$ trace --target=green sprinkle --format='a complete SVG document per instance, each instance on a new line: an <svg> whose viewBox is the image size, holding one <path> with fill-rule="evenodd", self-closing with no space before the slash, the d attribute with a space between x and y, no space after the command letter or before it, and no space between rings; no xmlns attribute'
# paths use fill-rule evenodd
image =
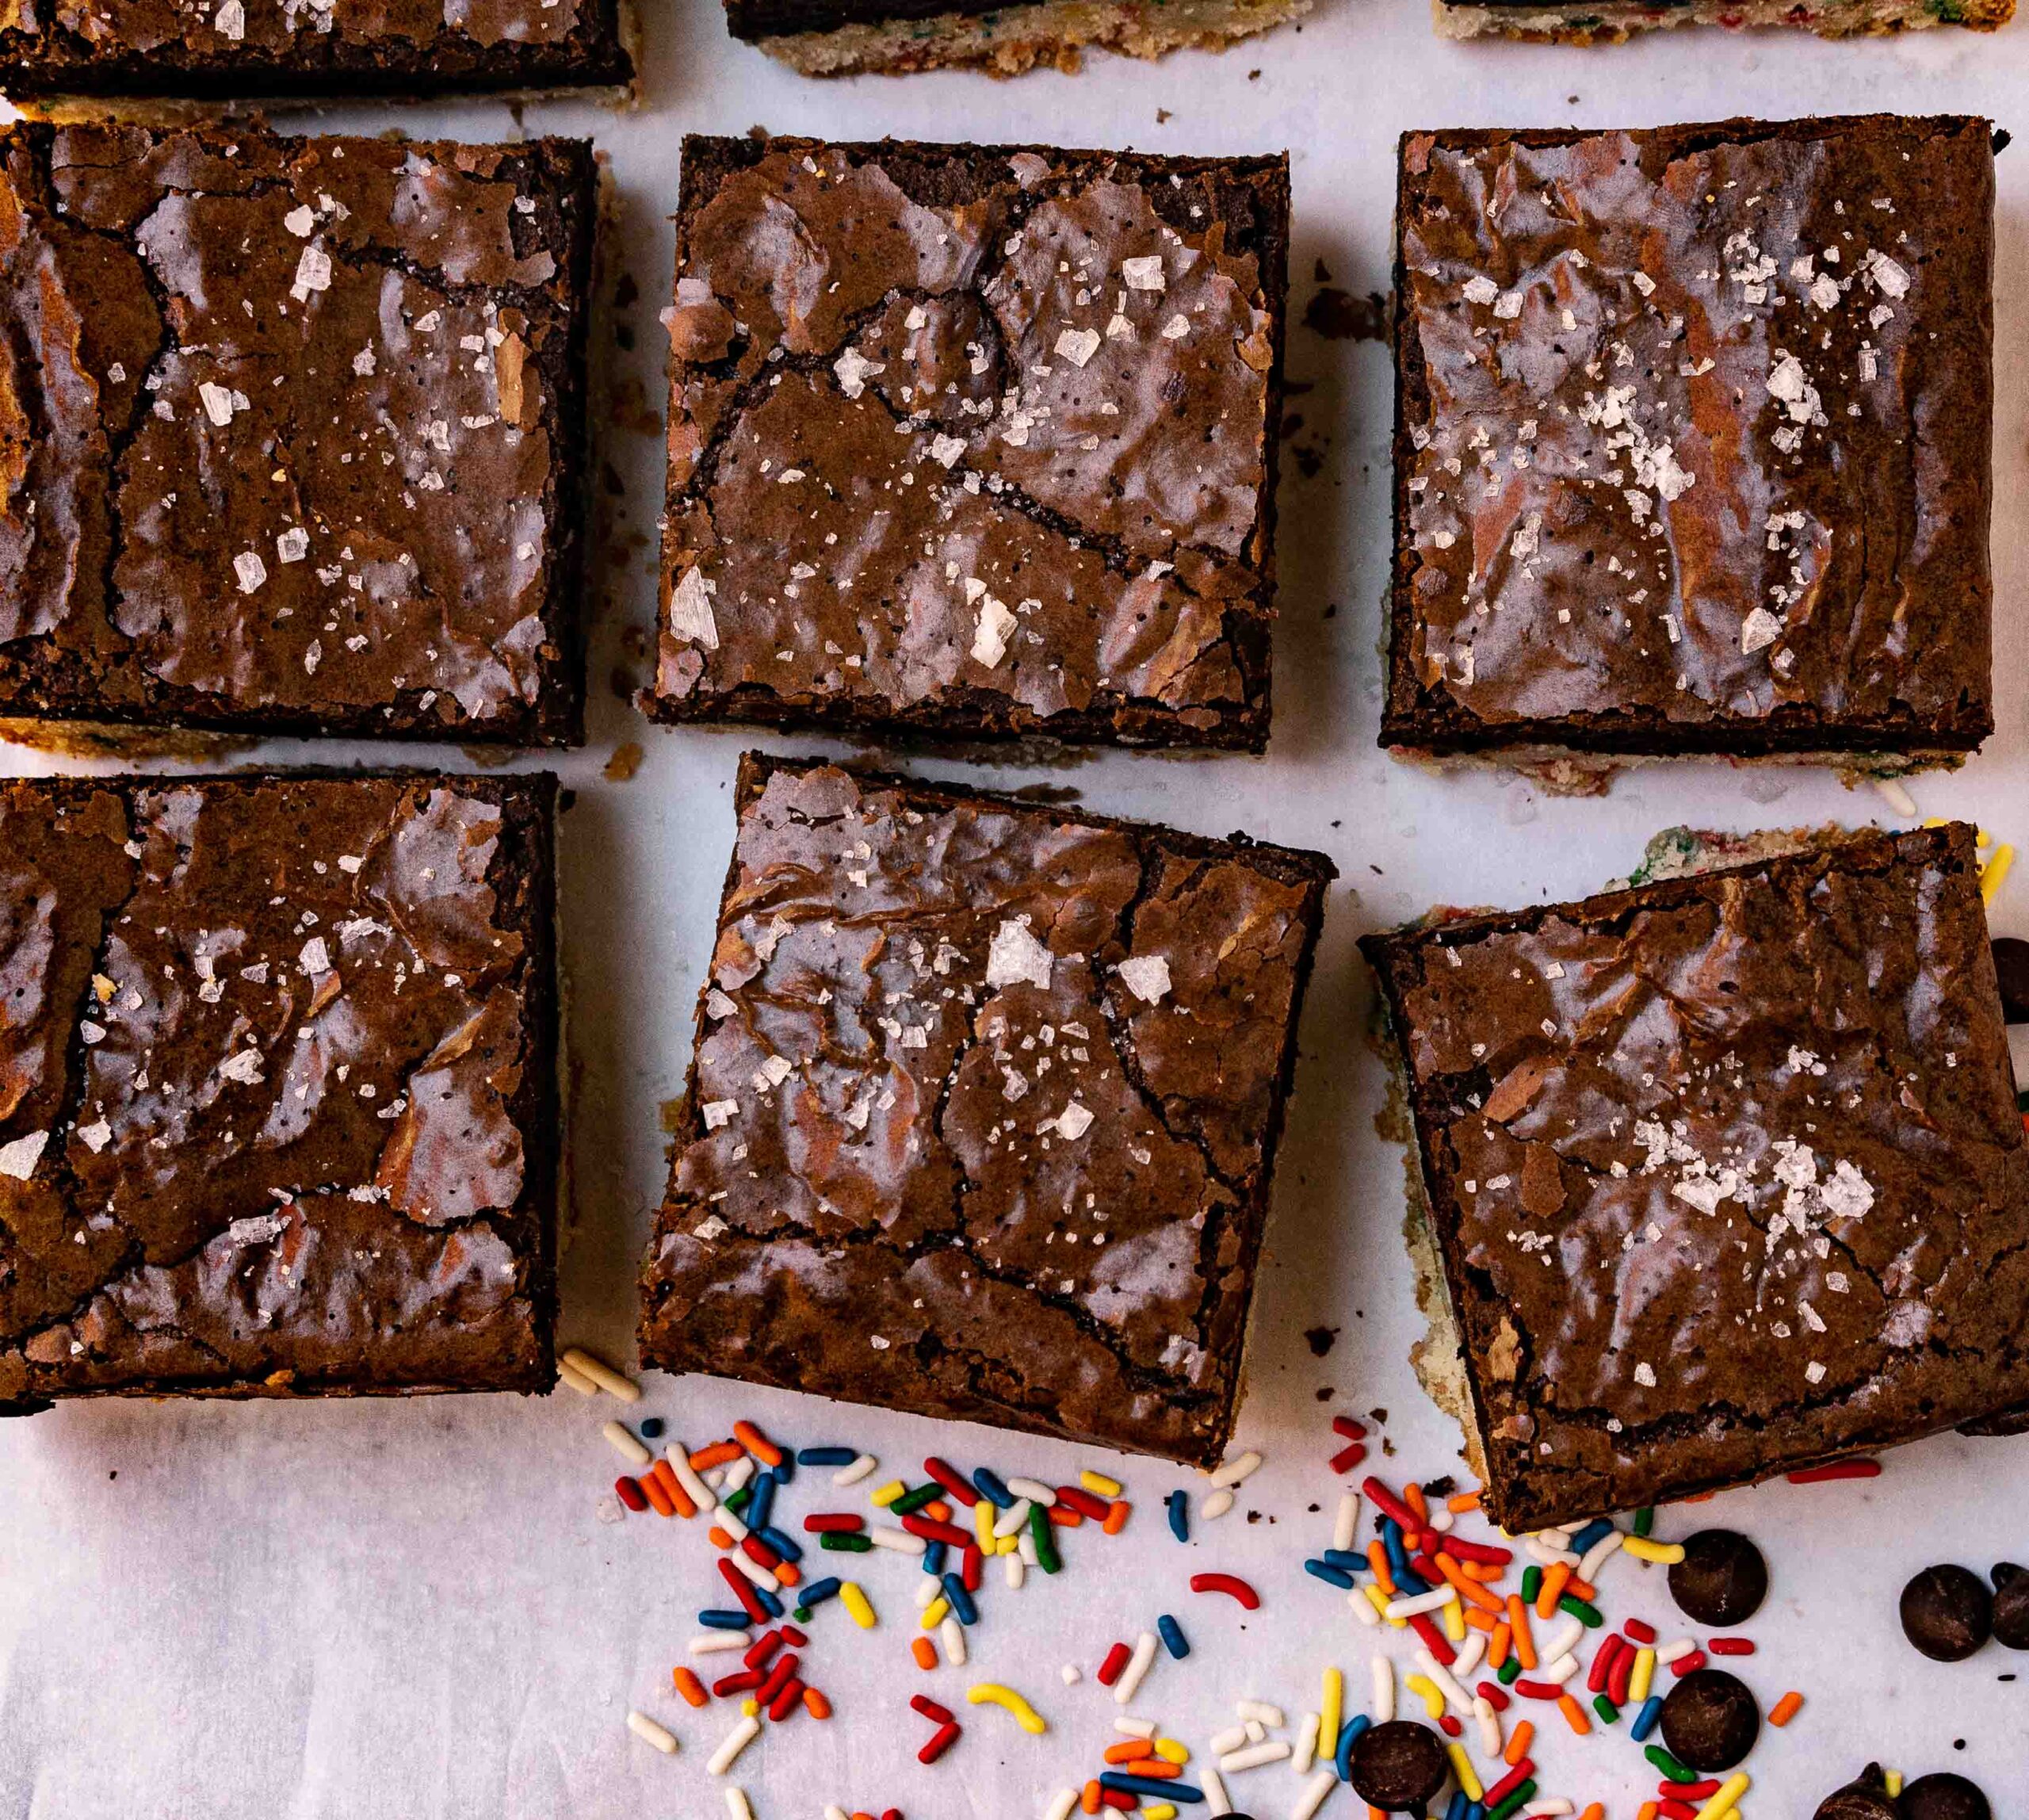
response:
<svg viewBox="0 0 2029 1820"><path fill-rule="evenodd" d="M1489 1810L1487 1820L1507 1820L1526 1803L1533 1799L1537 1789L1537 1784L1533 1780L1525 1781L1511 1792L1496 1807Z"/></svg>
<svg viewBox="0 0 2029 1820"><path fill-rule="evenodd" d="M1699 1780L1698 1775L1680 1762L1665 1748L1659 1745L1652 1745L1645 1747L1645 1756L1664 1776L1672 1781L1687 1783Z"/></svg>
<svg viewBox="0 0 2029 1820"><path fill-rule="evenodd" d="M1587 1629L1597 1629L1603 1624L1603 1615L1594 1605L1572 1594L1565 1594L1558 1600L1558 1608L1569 1615L1576 1618Z"/></svg>
<svg viewBox="0 0 2029 1820"><path fill-rule="evenodd" d="M1525 1570L1522 1578L1521 1596L1525 1605L1533 1606L1539 1593L1542 1578L1542 1572L1541 1567L1532 1565Z"/></svg>
<svg viewBox="0 0 2029 1820"><path fill-rule="evenodd" d="M1054 1574L1060 1570L1061 1560L1055 1543L1051 1525L1045 1507L1040 1504L1032 1504L1029 1518L1031 1535L1037 1558L1037 1565L1047 1573Z"/></svg>
<svg viewBox="0 0 2029 1820"><path fill-rule="evenodd" d="M1511 1685L1519 1677L1521 1672L1521 1666L1518 1658L1511 1654L1497 1672L1498 1679L1503 1685Z"/></svg>
<svg viewBox="0 0 2029 1820"><path fill-rule="evenodd" d="M725 1506L737 1516L752 1501L753 1492L750 1486L743 1486L724 1498L723 1501Z"/></svg>
<svg viewBox="0 0 2029 1820"><path fill-rule="evenodd" d="M919 1512L945 1494L943 1488L932 1482L906 1492L893 1501L888 1507L891 1512L899 1516Z"/></svg>
<svg viewBox="0 0 2029 1820"><path fill-rule="evenodd" d="M1640 1508L1635 1513L1633 1521L1633 1533L1638 1537L1647 1538L1651 1534L1654 1519L1653 1506Z"/></svg>
<svg viewBox="0 0 2029 1820"><path fill-rule="evenodd" d="M1593 1706L1603 1722L1608 1726L1617 1723L1620 1717L1620 1710L1605 1693L1602 1693L1594 1697Z"/></svg>
<svg viewBox="0 0 2029 1820"><path fill-rule="evenodd" d="M820 1535L820 1547L828 1550L862 1553L870 1552L874 1545L865 1535L858 1533L839 1531L825 1531Z"/></svg>

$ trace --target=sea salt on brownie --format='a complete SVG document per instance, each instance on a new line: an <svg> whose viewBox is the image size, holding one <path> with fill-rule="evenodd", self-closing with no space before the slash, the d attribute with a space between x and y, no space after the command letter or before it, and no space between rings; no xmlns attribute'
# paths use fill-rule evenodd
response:
<svg viewBox="0 0 2029 1820"><path fill-rule="evenodd" d="M678 216L661 638L650 713L660 719L815 723L846 728L1260 749L1268 736L1274 503L1288 225L1286 159L1179 159L1030 148L688 139Z"/></svg>
<svg viewBox="0 0 2029 1820"><path fill-rule="evenodd" d="M1454 914L1364 940L1404 1065L1416 1142L1411 1231L1433 1328L1417 1362L1434 1394L1459 1417L1494 1520L1521 1531L1748 1481L1990 1416L2029 1401L2029 1168L1970 827L1787 840L1709 871L1697 837L1668 836L1636 883L1584 901L1509 913Z"/></svg>
<svg viewBox="0 0 2029 1820"><path fill-rule="evenodd" d="M737 782L738 832L670 1185L643 1274L643 1360L938 1416L994 1423L1210 1464L1223 1452L1240 1390L1241 1348L1306 977L1332 867L1321 855L1232 839L1215 840L951 788L747 756Z"/></svg>
<svg viewBox="0 0 2029 1820"><path fill-rule="evenodd" d="M1414 755L1487 755L1512 763L1680 754L1825 757L1879 772L1958 759L1991 732L1992 147L1984 121L1875 117L1584 133L1565 131L1410 133L1401 141L1397 305L1396 550L1382 744Z"/></svg>

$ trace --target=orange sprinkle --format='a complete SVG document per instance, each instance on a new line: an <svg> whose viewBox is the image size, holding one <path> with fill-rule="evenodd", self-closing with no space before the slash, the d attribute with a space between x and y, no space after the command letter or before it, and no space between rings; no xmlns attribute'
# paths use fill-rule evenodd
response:
<svg viewBox="0 0 2029 1820"><path fill-rule="evenodd" d="M919 1667L927 1672L934 1670L938 1663L935 1647L927 1636L919 1635L912 1640L911 1646L911 1654Z"/></svg>
<svg viewBox="0 0 2029 1820"><path fill-rule="evenodd" d="M690 1455L690 1462L693 1469L701 1473L715 1466L728 1463L740 1457L743 1450L735 1442L728 1440L712 1444Z"/></svg>
<svg viewBox="0 0 2029 1820"><path fill-rule="evenodd" d="M1653 1800L1644 1804L1638 1811L1637 1820L1657 1820L1659 1811L1659 1804Z"/></svg>
<svg viewBox="0 0 2029 1820"><path fill-rule="evenodd" d="M1082 1812L1087 1815L1095 1815L1099 1812L1102 1803L1100 1785L1096 1780L1091 1780L1085 1784L1081 1794L1080 1806Z"/></svg>
<svg viewBox="0 0 2029 1820"><path fill-rule="evenodd" d="M662 1485L651 1473L643 1476L639 1481L642 1490L657 1514L666 1518L674 1518L676 1508Z"/></svg>
<svg viewBox="0 0 2029 1820"><path fill-rule="evenodd" d="M1475 1604L1466 1608L1463 1613L1464 1619L1468 1626L1490 1636L1500 1627L1504 1620L1494 1617L1490 1612ZM1493 1612L1504 1612L1504 1606L1496 1599L1491 1608Z"/></svg>
<svg viewBox="0 0 2029 1820"><path fill-rule="evenodd" d="M1181 1767L1160 1759L1144 1757L1133 1760L1126 1765L1125 1772L1153 1780L1175 1779L1181 1775Z"/></svg>
<svg viewBox="0 0 2029 1820"><path fill-rule="evenodd" d="M1525 1718L1516 1721L1503 1753L1503 1761L1511 1767L1520 1763L1527 1755L1535 1730L1533 1722Z"/></svg>
<svg viewBox="0 0 2029 1820"><path fill-rule="evenodd" d="M1528 1608L1518 1594L1511 1594L1507 1600L1507 1609L1515 1654L1524 1670L1534 1670L1538 1665L1528 1616Z"/></svg>
<svg viewBox="0 0 2029 1820"><path fill-rule="evenodd" d="M946 1523L951 1520L952 1507L946 1500L934 1500L923 1508L922 1515L939 1523Z"/></svg>
<svg viewBox="0 0 2029 1820"><path fill-rule="evenodd" d="M781 1586L792 1588L799 1584L802 1577L800 1568L794 1564L783 1560L773 1570L778 1582Z"/></svg>
<svg viewBox="0 0 2029 1820"><path fill-rule="evenodd" d="M729 1550L732 1546L732 1539L729 1533L715 1524L707 1531L708 1539L713 1546L721 1550Z"/></svg>
<svg viewBox="0 0 2029 1820"><path fill-rule="evenodd" d="M1546 1569L1534 1606L1536 1616L1547 1619L1557 1611L1558 1600L1563 1595L1572 1577L1572 1570L1567 1563L1558 1562L1552 1564Z"/></svg>
<svg viewBox="0 0 2029 1820"><path fill-rule="evenodd" d="M1420 1522L1427 1521L1428 1507L1422 1487L1412 1479L1404 1485L1403 1494L1404 1501L1415 1513Z"/></svg>
<svg viewBox="0 0 2029 1820"><path fill-rule="evenodd" d="M1584 1581L1573 1573L1566 1581L1562 1589L1563 1594L1575 1596L1588 1602L1596 1602L1597 1594L1592 1584Z"/></svg>
<svg viewBox="0 0 2029 1820"><path fill-rule="evenodd" d="M1603 1804L1595 1802L1588 1804L1580 1815L1580 1820L1605 1820L1606 1810Z"/></svg>
<svg viewBox="0 0 2029 1820"><path fill-rule="evenodd" d="M1717 1495L1715 1492L1708 1492L1686 1496L1672 1501L1689 1504L1695 1504L1707 1501Z"/></svg>
<svg viewBox="0 0 2029 1820"><path fill-rule="evenodd" d="M733 1426L734 1436L747 1451L766 1466L772 1468L782 1463L783 1454L755 1424L744 1420L736 1421Z"/></svg>
<svg viewBox="0 0 2029 1820"><path fill-rule="evenodd" d="M1504 1602L1477 1583L1468 1579L1458 1571L1458 1563L1449 1555L1440 1552L1434 1558L1440 1571L1468 1604L1484 1611L1498 1613L1504 1609Z"/></svg>
<svg viewBox="0 0 2029 1820"><path fill-rule="evenodd" d="M689 1666L678 1665L673 1671L673 1681L676 1690L686 1702L694 1707L701 1707L708 1703L709 1696L700 1678Z"/></svg>
<svg viewBox="0 0 2029 1820"><path fill-rule="evenodd" d="M806 1711L815 1720L829 1719L833 1710L827 1696L820 1690L812 1687L805 1687L802 1695L802 1703Z"/></svg>
<svg viewBox="0 0 2029 1820"><path fill-rule="evenodd" d="M1512 1628L1509 1622L1504 1619L1495 1626L1489 1638L1486 1658L1489 1668L1498 1670L1507 1659L1511 1647Z"/></svg>
<svg viewBox="0 0 2029 1820"><path fill-rule="evenodd" d="M1083 1514L1067 1505L1056 1504L1049 1507L1046 1513L1052 1527L1073 1528L1081 1526L1086 1520Z"/></svg>
<svg viewBox="0 0 2029 1820"><path fill-rule="evenodd" d="M1391 1597L1396 1596L1397 1589L1392 1574L1385 1546L1378 1539L1367 1544L1366 1556L1370 1567L1380 1589Z"/></svg>
<svg viewBox="0 0 2029 1820"><path fill-rule="evenodd" d="M648 1476L662 1486L678 1515L686 1520L697 1515L696 1506L682 1485L667 1458L659 1458L653 1462Z"/></svg>
<svg viewBox="0 0 2029 1820"><path fill-rule="evenodd" d="M1110 1535L1118 1534L1124 1528L1131 1513L1131 1505L1124 1501L1115 1500L1110 1505L1102 1527L1104 1533Z"/></svg>
<svg viewBox="0 0 2029 1820"><path fill-rule="evenodd" d="M1147 1747L1145 1742L1138 1738L1129 1738L1108 1746L1103 1753L1103 1760L1110 1765L1134 1761L1146 1753Z"/></svg>
<svg viewBox="0 0 2029 1820"><path fill-rule="evenodd" d="M1802 1693L1793 1690L1784 1694L1769 1714L1769 1724L1778 1728L1786 1726L1800 1709L1803 1703Z"/></svg>
<svg viewBox="0 0 2029 1820"><path fill-rule="evenodd" d="M1572 1731L1580 1737L1588 1735L1592 1728L1590 1719L1574 1696L1566 1694L1561 1696L1557 1703L1558 1707Z"/></svg>
<svg viewBox="0 0 2029 1820"><path fill-rule="evenodd" d="M1491 1584L1497 1582L1504 1577L1507 1570L1505 1566L1474 1562L1459 1562L1458 1565L1461 1571L1469 1577L1482 1583Z"/></svg>
<svg viewBox="0 0 2029 1820"><path fill-rule="evenodd" d="M1476 1512L1481 1508L1481 1493L1476 1491L1454 1494L1446 1500L1446 1508L1454 1513Z"/></svg>

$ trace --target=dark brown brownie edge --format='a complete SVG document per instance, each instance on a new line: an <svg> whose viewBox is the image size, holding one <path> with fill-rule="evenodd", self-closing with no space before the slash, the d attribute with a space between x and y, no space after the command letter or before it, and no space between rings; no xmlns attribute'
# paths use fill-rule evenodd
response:
<svg viewBox="0 0 2029 1820"><path fill-rule="evenodd" d="M65 674L73 660L13 659L0 651L0 714L13 720L77 722L105 728L173 726L208 733L411 739L491 745L570 747L583 743L586 690L586 526L592 498L588 468L587 354L600 179L591 143L587 140L546 136L501 147L533 168L522 192L536 204L535 222L561 224L571 307L567 335L535 354L543 379L540 407L553 450L546 504L554 549L542 616L559 654L544 663L537 701L480 723L442 721L420 705L422 690L406 691L395 715L380 705L337 705L312 713L273 707L220 710L215 695L156 681L151 703L128 706L105 702L89 684ZM0 146L13 136L25 137L45 174L55 127L31 121L0 130ZM511 287L495 287L492 295L517 296Z"/></svg>
<svg viewBox="0 0 2029 1820"><path fill-rule="evenodd" d="M170 97L220 103L269 98L430 97L507 90L622 86L632 81L635 66L624 40L619 0L584 0L590 16L560 44L533 45L503 40L490 45L457 44L430 52L398 39L373 46L349 44L331 35L299 32L285 58L243 48L208 56L179 43L143 51L88 40L72 31L0 31L0 92L16 99L34 97Z"/></svg>
<svg viewBox="0 0 2029 1820"><path fill-rule="evenodd" d="M1221 839L1194 835L1146 822L1080 812L1061 817L1068 824L1121 831L1185 858L1241 858L1281 881L1306 885L1304 942L1293 973L1290 1012L1275 1076L1271 1108L1263 1134L1261 1167L1248 1201L1233 1221L1242 1251L1237 1271L1245 1285L1238 1359L1227 1390L1194 1451L1177 1455L1183 1463L1210 1467L1222 1458L1230 1439L1244 1389L1248 1330L1279 1144L1297 1058L1299 1026L1323 919L1326 891L1339 872L1331 858L1316 851L1256 843L1243 832ZM892 789L933 803L978 802L1024 813L1049 812L1049 805L962 785L929 782L846 763L840 765L865 789ZM667 1195L656 1220L641 1275L637 1336L644 1367L710 1372L710 1362L655 1343L651 1323L663 1294L652 1274L656 1250L668 1210ZM778 757L751 750L741 755L733 794L736 828L777 770L801 772L832 761ZM950 1410L927 1399L904 1407L904 1413L960 1420L990 1420L1003 1427L1059 1439L1083 1439L984 1397L979 1410ZM713 984L708 977L697 994L691 1061L671 1149L672 1164L682 1145L702 1131L697 1093L697 1053L706 1027L705 1001ZM737 832L721 897L721 908L739 881ZM804 1388L785 1375L766 1380L751 1371L747 1375L789 1390ZM1096 1437L1102 1446L1119 1446L1117 1438Z"/></svg>
<svg viewBox="0 0 2029 1820"><path fill-rule="evenodd" d="M1263 491L1256 522L1265 555L1260 567L1264 599L1273 604L1277 484L1282 409L1290 205L1287 155L1223 158L1179 157L1036 145L941 145L908 141L847 142L787 136L757 138L688 135L683 141L677 216L677 277L684 272L692 222L728 178L772 153L835 150L858 159L877 159L890 178L919 205L955 206L972 200L999 179L991 167L1024 152L1053 161L1120 168L1140 178L1207 176L1217 180L1217 219L1228 227L1228 250L1255 256L1272 327L1274 355L1266 396ZM770 690L748 686L673 702L644 690L638 704L648 717L668 723L728 721L890 734L912 742L1043 737L1060 741L1263 752L1268 739L1271 702L1271 640L1267 623L1229 615L1225 626L1248 690L1247 703L1206 731L1187 727L1171 710L1138 710L1129 700L1039 719L1013 711L1006 698L986 691L950 690L936 704L898 706L838 698L809 706L785 705ZM1191 220L1184 192L1150 182L1145 192L1154 212L1179 233L1202 233L1206 224ZM716 444L699 466L707 477L716 457ZM709 491L708 477L682 491ZM1079 536L1077 526L1059 521L1057 529Z"/></svg>
<svg viewBox="0 0 2029 1820"><path fill-rule="evenodd" d="M1468 1286L1455 1257L1459 1212L1430 1151L1434 1120L1426 1115L1432 1095L1419 1087L1407 1062L1408 1026L1401 994L1412 954L1430 946L1466 946L1488 934L1534 930L1573 907L1565 901L1518 910L1449 914L1439 908L1423 922L1360 936L1357 944L1375 974L1380 989L1387 1045L1394 1057L1411 1121L1413 1174L1463 1349L1476 1436L1485 1435L1488 1419L1481 1389L1488 1363L1473 1341L1466 1310L1486 1301ZM1794 863L1802 855L1795 852L1644 884L1582 900L1595 922L1671 908L1698 897L1714 872L1764 873ZM1922 838L1940 863L1948 863L1956 843L1970 860L1970 835L1961 824L1925 829L1843 832L1812 839L1807 854L1844 849L1857 856ZM1790 1455L1763 1470L1672 1485L1668 1496L1678 1500L1851 1455L1855 1445L1849 1439L1814 1458ZM1530 1511L1508 1508L1506 1486L1490 1478L1484 1493L1490 1516L1516 1531L1541 1527ZM2029 1428L2029 1409L2001 1412L1964 1428L1968 1433L2009 1434ZM1526 1488L1531 1476L1526 1470L1515 1477ZM1905 1432L1892 1440L1914 1438Z"/></svg>
<svg viewBox="0 0 2029 1820"><path fill-rule="evenodd" d="M1385 660L1386 689L1379 744L1446 755L1543 744L1578 751L1654 756L1710 755L1751 757L1802 754L1970 752L1995 730L1991 698L1935 720L1828 715L1815 707L1784 703L1760 721L1672 722L1651 712L1582 714L1492 725L1462 712L1448 696L1423 690L1416 678L1409 654L1416 616L1406 571L1409 533L1408 482L1414 465L1409 424L1426 414L1430 396L1402 250L1406 198L1414 182L1407 166L1410 142L1427 136L1447 149L1471 149L1501 145L1554 146L1614 128L1412 131L1399 136L1393 273L1395 372L1392 560ZM1665 157L1678 157L1712 145L1831 136L1848 132L1926 127L1957 131L1973 123L1969 116L1905 117L1878 114L1779 121L1741 119L1701 124L1629 129Z"/></svg>
<svg viewBox="0 0 2029 1820"><path fill-rule="evenodd" d="M544 1394L553 1386L558 1204L560 1177L560 996L556 931L556 821L560 780L550 772L452 777L420 770L345 771L307 767L284 772L44 779L41 785L75 802L109 790L131 803L140 793L189 786L212 791L304 778L453 785L463 793L494 803L501 811L500 846L488 874L504 925L521 935L525 945L520 985L527 1048L521 1080L507 1105L524 1146L524 1181L515 1210L500 1224L510 1227L518 1255L526 1256L539 1356L529 1369L485 1385L443 1386L445 1390L493 1390ZM64 1401L111 1397L200 1396L231 1401L430 1394L434 1386L376 1382L370 1371L340 1385L299 1379L308 1387L278 1386L269 1380L190 1386L174 1380L151 1379L51 1399L0 1400L0 1418L36 1414Z"/></svg>
<svg viewBox="0 0 2029 1820"><path fill-rule="evenodd" d="M874 25L923 20L953 13L974 17L1005 10L1004 0L724 0L728 29L733 36L750 43L762 43L770 37L807 32L824 32L850 25Z"/></svg>

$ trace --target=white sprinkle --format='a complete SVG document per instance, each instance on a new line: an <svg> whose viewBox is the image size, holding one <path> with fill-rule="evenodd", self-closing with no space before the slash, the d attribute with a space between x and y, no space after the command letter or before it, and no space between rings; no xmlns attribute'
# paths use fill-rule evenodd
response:
<svg viewBox="0 0 2029 1820"><path fill-rule="evenodd" d="M1152 1738L1156 1734L1157 1727L1155 1721L1129 1715L1120 1715L1113 1721L1114 1731L1121 1734L1145 1740Z"/></svg>
<svg viewBox="0 0 2029 1820"><path fill-rule="evenodd" d="M1202 1769L1199 1780L1209 1814L1217 1820L1232 1813L1230 1799L1215 1767L1208 1764Z"/></svg>
<svg viewBox="0 0 2029 1820"><path fill-rule="evenodd" d="M629 1710L626 1720L628 1729L665 1756L674 1754L678 1748L678 1742L674 1734L647 1715L636 1710Z"/></svg>
<svg viewBox="0 0 2029 1820"><path fill-rule="evenodd" d="M1216 1520L1227 1514L1233 1507L1235 1498L1232 1491L1222 1489L1211 1493L1204 1499L1200 1508L1201 1520L1207 1521Z"/></svg>
<svg viewBox="0 0 2029 1820"><path fill-rule="evenodd" d="M846 1487L861 1482L875 1470L878 1463L876 1457L867 1454L862 1454L834 1475L831 1482L836 1487Z"/></svg>
<svg viewBox="0 0 2029 1820"><path fill-rule="evenodd" d="M900 1553L921 1555L926 1548L923 1539L896 1528L872 1524L865 1532L868 1539L873 1546Z"/></svg>
<svg viewBox="0 0 2029 1820"><path fill-rule="evenodd" d="M1305 1786L1291 1814L1291 1820L1312 1820L1337 1784L1335 1768L1319 1771Z"/></svg>
<svg viewBox="0 0 2029 1820"><path fill-rule="evenodd" d="M600 1389L624 1402L632 1404L641 1401L640 1387L580 1347L567 1348L562 1356L564 1362L598 1385Z"/></svg>
<svg viewBox="0 0 2029 1820"><path fill-rule="evenodd" d="M1393 1720L1396 1712L1396 1686L1392 1662L1387 1658L1377 1656L1372 1661L1373 1697L1371 1703L1374 1719L1377 1725Z"/></svg>
<svg viewBox="0 0 2029 1820"><path fill-rule="evenodd" d="M1210 1483L1216 1488L1224 1489L1236 1486L1245 1482L1262 1464L1262 1456L1257 1451L1248 1450L1236 1458L1225 1462L1210 1474Z"/></svg>
<svg viewBox="0 0 2029 1820"><path fill-rule="evenodd" d="M636 1466L647 1466L652 1463L654 1455L625 1424L615 1418L603 1423L601 1432L604 1438L624 1457Z"/></svg>
<svg viewBox="0 0 2029 1820"><path fill-rule="evenodd" d="M1235 1773L1286 1759L1292 1755L1292 1746L1287 1740L1269 1740L1225 1754L1217 1760L1216 1767L1224 1773Z"/></svg>
<svg viewBox="0 0 2029 1820"><path fill-rule="evenodd" d="M1320 1715L1315 1712L1307 1712L1300 1722L1292 1753L1292 1768L1298 1775L1307 1772L1316 1755Z"/></svg>
<svg viewBox="0 0 2029 1820"><path fill-rule="evenodd" d="M745 1791L736 1786L730 1786L724 1791L726 1804L731 1820L755 1820L752 1808Z"/></svg>
<svg viewBox="0 0 2029 1820"><path fill-rule="evenodd" d="M688 1654L699 1655L743 1650L751 1643L751 1632L743 1629L705 1631L693 1637L687 1644Z"/></svg>
<svg viewBox="0 0 2029 1820"><path fill-rule="evenodd" d="M1244 1720L1251 1721L1270 1727L1280 1728L1286 1723L1286 1715L1278 1706L1251 1699L1243 1699L1236 1703L1236 1715Z"/></svg>
<svg viewBox="0 0 2029 1820"><path fill-rule="evenodd" d="M1155 1658L1158 1642L1155 1633L1144 1631L1139 1635L1129 1660L1113 1691L1117 1703L1124 1706L1129 1703L1138 1690Z"/></svg>
<svg viewBox="0 0 2029 1820"><path fill-rule="evenodd" d="M945 1661L949 1666L956 1667L965 1665L968 1659L965 1630L954 1616L946 1616L939 1626L939 1635Z"/></svg>
<svg viewBox="0 0 2029 1820"><path fill-rule="evenodd" d="M723 1776L759 1732L760 1726L758 1717L743 1716L739 1723L721 1743L706 1763L708 1772L714 1776Z"/></svg>
<svg viewBox="0 0 2029 1820"><path fill-rule="evenodd" d="M681 1487L701 1514L715 1511L719 1503L715 1493L689 1463L687 1451L680 1443L666 1448L664 1455Z"/></svg>
<svg viewBox="0 0 2029 1820"><path fill-rule="evenodd" d="M1342 1492L1334 1521L1332 1546L1335 1550L1343 1551L1352 1548L1361 1506L1361 1495L1358 1491L1349 1489Z"/></svg>

